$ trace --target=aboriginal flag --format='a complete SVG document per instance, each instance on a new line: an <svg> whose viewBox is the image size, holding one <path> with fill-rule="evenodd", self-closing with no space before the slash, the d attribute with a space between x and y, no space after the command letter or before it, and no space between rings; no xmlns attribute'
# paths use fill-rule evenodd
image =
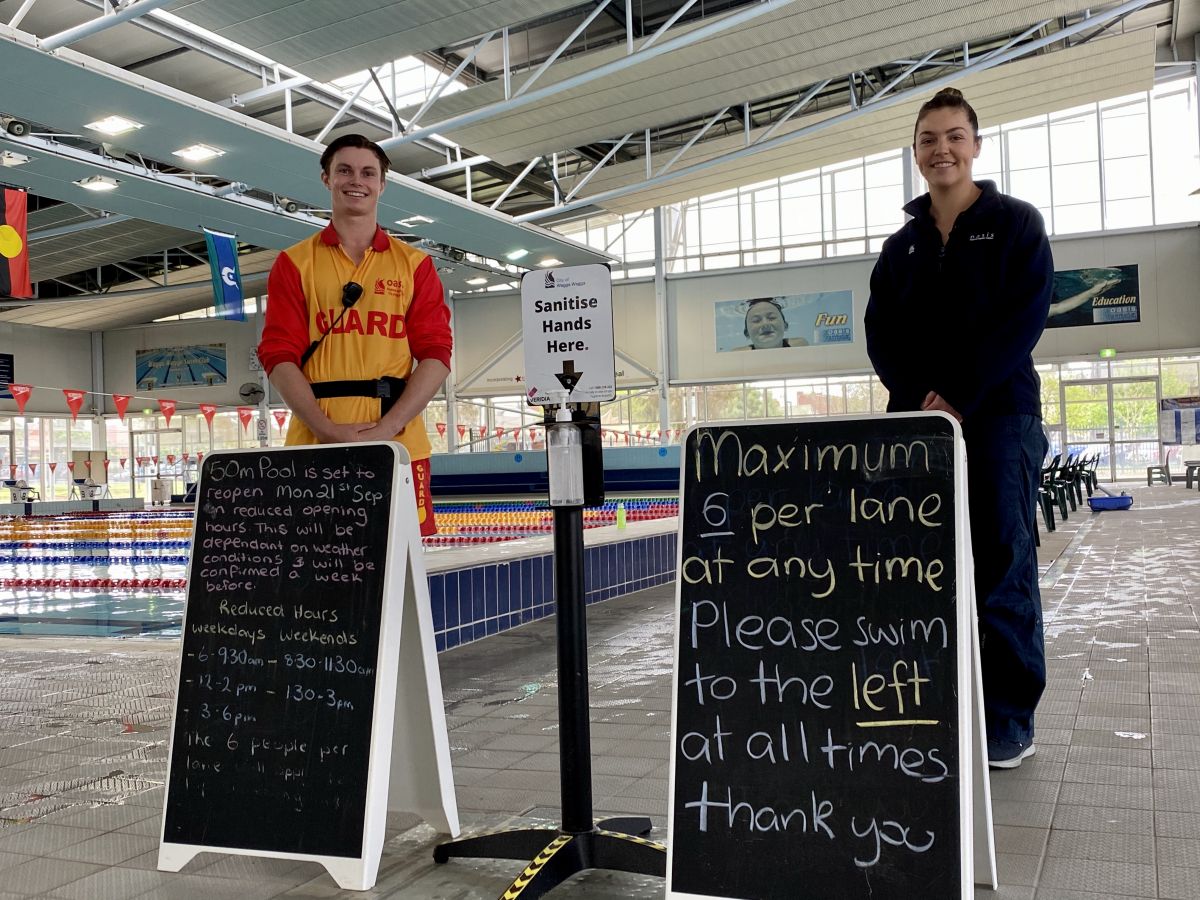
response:
<svg viewBox="0 0 1200 900"><path fill-rule="evenodd" d="M27 196L25 192L14 188L2 187L0 191L3 195L2 217L0 217L0 295L16 298L29 298L33 296L29 272L29 258L27 242Z"/></svg>

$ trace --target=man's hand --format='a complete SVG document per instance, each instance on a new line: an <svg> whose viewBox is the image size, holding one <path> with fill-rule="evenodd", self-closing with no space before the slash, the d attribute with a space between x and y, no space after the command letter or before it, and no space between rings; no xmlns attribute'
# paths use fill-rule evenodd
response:
<svg viewBox="0 0 1200 900"><path fill-rule="evenodd" d="M384 427L382 421L379 422L363 423L353 427L360 429L357 436L353 439L356 441L392 441L400 431L393 429Z"/></svg>
<svg viewBox="0 0 1200 900"><path fill-rule="evenodd" d="M941 411L948 414L961 424L963 420L962 416L936 392L930 391L926 396L921 405L922 411Z"/></svg>
<svg viewBox="0 0 1200 900"><path fill-rule="evenodd" d="M321 429L316 435L319 442L323 444L334 443L352 443L380 439L376 437L366 436L375 427L376 423L363 423L337 424L330 422L327 426Z"/></svg>

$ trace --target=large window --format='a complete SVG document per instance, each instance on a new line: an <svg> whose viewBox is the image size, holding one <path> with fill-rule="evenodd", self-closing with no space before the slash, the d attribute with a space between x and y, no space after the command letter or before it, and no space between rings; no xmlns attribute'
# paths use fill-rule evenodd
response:
<svg viewBox="0 0 1200 900"><path fill-rule="evenodd" d="M105 473L109 493L113 498L147 497L149 478L168 478L174 482L174 493L183 493L185 486L197 479L201 455L219 449L251 448L259 446L254 420L243 428L236 409L215 413L211 429L201 413L191 408L178 410L169 423L159 412L128 412L123 420L115 415L98 418L80 416L73 422L68 416L0 416L0 477L24 480L37 489L44 500L65 500L71 498L73 481L89 478L101 482L101 473L72 466L77 451L106 450L108 463ZM268 421L268 445L282 446L286 434L272 414Z"/></svg>
<svg viewBox="0 0 1200 900"><path fill-rule="evenodd" d="M977 178L995 180L1001 190L1031 202L1040 210L1051 234L1071 234L1200 220L1200 197L1190 194L1200 182L1200 131L1196 78L1170 80L1149 91L983 129L983 146L974 170ZM667 272L693 272L879 252L883 240L902 224L905 176L903 151L899 149L699 197L664 209L666 232L664 255ZM608 215L557 226L559 232L622 258L626 267L613 273L617 277L653 274L653 214L648 211L624 216ZM914 168L909 177L915 192L924 192L923 182Z"/></svg>
<svg viewBox="0 0 1200 900"><path fill-rule="evenodd" d="M1130 95L983 130L984 145L975 168L976 177L993 179L1004 190L1039 207L1051 234L1068 234L1200 220L1200 199L1189 194L1200 181L1200 130L1198 126L1196 78L1167 82L1144 94Z"/></svg>
<svg viewBox="0 0 1200 900"><path fill-rule="evenodd" d="M904 154L897 150L701 197L678 206L672 220L678 225L668 233L667 272L687 272L768 264L874 252L903 221Z"/></svg>

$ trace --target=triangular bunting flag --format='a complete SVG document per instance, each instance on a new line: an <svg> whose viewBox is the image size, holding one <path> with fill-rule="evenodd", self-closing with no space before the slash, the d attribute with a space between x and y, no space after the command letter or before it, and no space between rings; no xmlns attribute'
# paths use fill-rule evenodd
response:
<svg viewBox="0 0 1200 900"><path fill-rule="evenodd" d="M72 416L72 422L76 421L78 413L82 405L86 392L81 390L69 389L62 389Z"/></svg>
<svg viewBox="0 0 1200 900"><path fill-rule="evenodd" d="M33 388L31 385L14 383L8 386L11 393L20 413L24 413L25 407Z"/></svg>

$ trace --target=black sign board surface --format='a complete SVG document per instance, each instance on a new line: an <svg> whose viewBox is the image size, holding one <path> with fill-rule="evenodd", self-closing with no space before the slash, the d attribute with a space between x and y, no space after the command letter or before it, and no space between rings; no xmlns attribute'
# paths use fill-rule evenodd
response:
<svg viewBox="0 0 1200 900"><path fill-rule="evenodd" d="M668 896L793 900L800 898L943 898L965 896L971 888L968 820L971 765L960 765L968 709L968 638L961 639L956 554L956 443L954 423L942 416L922 415L701 427L686 436L681 471L679 603L670 810Z"/></svg>
<svg viewBox="0 0 1200 900"><path fill-rule="evenodd" d="M376 698L390 524L397 455L390 445L366 445L215 453L204 460L200 478L163 830L163 843L330 857L362 858Z"/></svg>

